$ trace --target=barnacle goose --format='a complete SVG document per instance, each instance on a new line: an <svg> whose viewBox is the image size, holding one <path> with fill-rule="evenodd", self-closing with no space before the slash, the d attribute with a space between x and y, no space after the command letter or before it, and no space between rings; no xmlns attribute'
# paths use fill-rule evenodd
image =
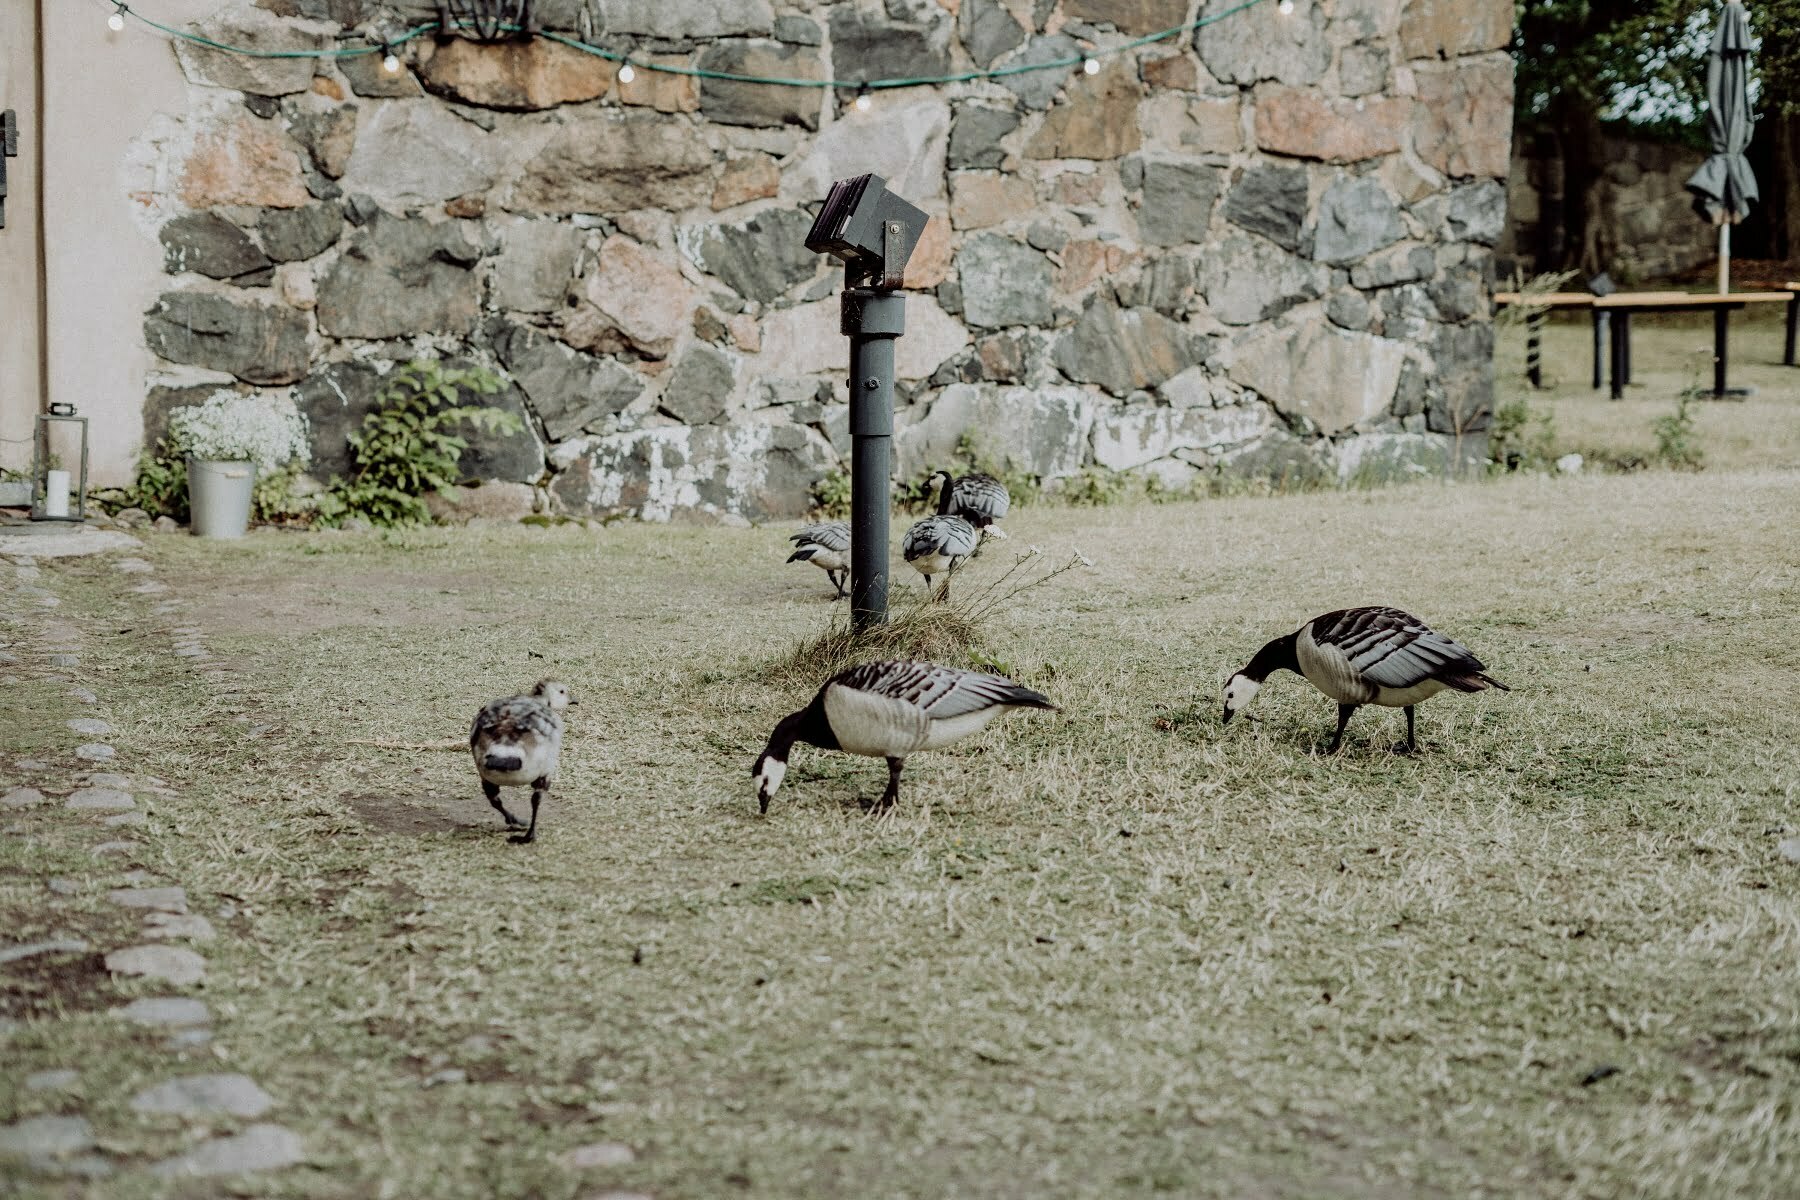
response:
<svg viewBox="0 0 1800 1200"><path fill-rule="evenodd" d="M1296 632L1266 643L1243 669L1232 676L1224 690L1223 723L1248 706L1270 673L1284 669L1300 674L1320 691L1338 703L1337 727L1327 753L1338 751L1348 721L1358 707L1368 704L1404 708L1407 720L1407 741L1395 748L1406 754L1415 750L1415 705L1448 688L1463 692L1510 688L1488 675L1484 664L1467 648L1401 610L1387 607L1361 607L1331 612L1310 620Z"/></svg>
<svg viewBox="0 0 1800 1200"><path fill-rule="evenodd" d="M825 682L808 706L781 719L752 768L757 784L760 810L764 813L782 782L793 745L801 740L822 749L887 759L890 780L878 806L884 810L897 802L900 773L908 753L944 747L978 731L1001 712L1021 707L1057 710L1047 696L1003 678L924 662L883 661L853 667Z"/></svg>
<svg viewBox="0 0 1800 1200"><path fill-rule="evenodd" d="M809 562L825 571L840 598L848 594L844 585L850 569L850 526L843 521L807 525L789 538L797 548L787 561Z"/></svg>
<svg viewBox="0 0 1800 1200"><path fill-rule="evenodd" d="M996 524L1010 511L1010 494L1005 485L991 475L976 472L953 479L947 471L937 470L928 477L928 485L941 482L938 514L960 516L984 536L1008 537Z"/></svg>
<svg viewBox="0 0 1800 1200"><path fill-rule="evenodd" d="M977 550L980 536L974 527L963 518L951 515L934 515L920 520L910 527L902 544L903 559L925 578L928 595L935 575L945 576L938 598L948 599L949 575Z"/></svg>
<svg viewBox="0 0 1800 1200"><path fill-rule="evenodd" d="M548 679L538 682L530 693L496 700L484 706L476 716L471 729L470 745L485 797L503 817L509 829L525 828L525 832L511 839L518 844L534 841L539 807L557 773L564 726L562 710L575 702L564 684ZM513 816L499 798L501 786L531 786L531 819L528 826Z"/></svg>

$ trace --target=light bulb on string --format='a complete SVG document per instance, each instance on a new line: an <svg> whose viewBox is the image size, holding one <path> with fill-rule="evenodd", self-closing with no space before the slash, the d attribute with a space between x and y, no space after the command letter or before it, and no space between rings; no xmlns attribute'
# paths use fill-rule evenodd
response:
<svg viewBox="0 0 1800 1200"><path fill-rule="evenodd" d="M1293 14L1294 8L1294 0L1281 0L1277 6L1279 13L1284 16Z"/></svg>
<svg viewBox="0 0 1800 1200"><path fill-rule="evenodd" d="M1089 57L1084 60L1082 68L1085 74L1089 76L1093 76L1098 74L1100 70L1100 63L1097 58Z"/></svg>
<svg viewBox="0 0 1800 1200"><path fill-rule="evenodd" d="M617 77L619 82L623 84L629 84L635 79L636 73L634 66L630 61L626 59L619 69Z"/></svg>
<svg viewBox="0 0 1800 1200"><path fill-rule="evenodd" d="M122 6L114 9L116 10L107 17L107 26L114 32L122 32L125 27L125 19Z"/></svg>
<svg viewBox="0 0 1800 1200"><path fill-rule="evenodd" d="M866 87L858 93L853 102L854 108L860 112L868 112L872 107L872 99Z"/></svg>
<svg viewBox="0 0 1800 1200"><path fill-rule="evenodd" d="M382 60L382 69L389 74L397 74L401 68L401 62L397 55L389 49Z"/></svg>

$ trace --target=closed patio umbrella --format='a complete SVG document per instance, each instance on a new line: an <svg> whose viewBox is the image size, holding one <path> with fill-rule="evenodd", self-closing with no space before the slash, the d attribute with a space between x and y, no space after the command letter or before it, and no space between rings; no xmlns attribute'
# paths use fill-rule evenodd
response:
<svg viewBox="0 0 1800 1200"><path fill-rule="evenodd" d="M1746 10L1738 0L1726 0L1710 48L1707 75L1708 131L1712 153L1685 183L1701 216L1719 225L1719 293L1729 291L1729 227L1747 217L1751 202L1759 198L1757 183L1744 154L1751 138L1754 123L1749 108L1747 85L1751 38Z"/></svg>

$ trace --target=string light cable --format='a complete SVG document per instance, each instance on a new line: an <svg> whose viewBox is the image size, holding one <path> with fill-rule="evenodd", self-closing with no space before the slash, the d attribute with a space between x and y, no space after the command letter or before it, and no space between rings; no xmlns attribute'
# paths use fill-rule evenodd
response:
<svg viewBox="0 0 1800 1200"><path fill-rule="evenodd" d="M1101 58L1115 56L1210 26L1268 2L1264 0L1243 0L1234 6L1184 24L1107 47L1092 47L1070 57L941 75L862 80L814 79L753 75L644 61L628 53L593 45L570 36L546 30L536 31L535 36L620 65L619 78L630 83L636 69L723 82L856 92L859 103L871 91L1002 79L1041 71L1079 69L1089 76L1099 73ZM386 60L396 60L397 52L409 42L441 29L439 21L430 21L398 33L384 41L364 45L294 50L270 50L235 46L164 24L141 13L124 0L109 0L115 5L107 24L117 31L128 17L173 39L244 57L276 59L336 59L379 54ZM1292 14L1294 0L1280 0L1276 7L1284 15ZM500 32L526 32L516 24L501 25ZM452 22L458 28L474 28L470 21Z"/></svg>

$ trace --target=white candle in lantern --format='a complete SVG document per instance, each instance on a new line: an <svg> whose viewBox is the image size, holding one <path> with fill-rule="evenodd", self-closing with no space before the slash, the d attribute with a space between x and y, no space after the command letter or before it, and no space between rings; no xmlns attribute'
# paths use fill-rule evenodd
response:
<svg viewBox="0 0 1800 1200"><path fill-rule="evenodd" d="M53 470L46 472L44 503L44 514L48 517L68 517L71 476L67 470Z"/></svg>

